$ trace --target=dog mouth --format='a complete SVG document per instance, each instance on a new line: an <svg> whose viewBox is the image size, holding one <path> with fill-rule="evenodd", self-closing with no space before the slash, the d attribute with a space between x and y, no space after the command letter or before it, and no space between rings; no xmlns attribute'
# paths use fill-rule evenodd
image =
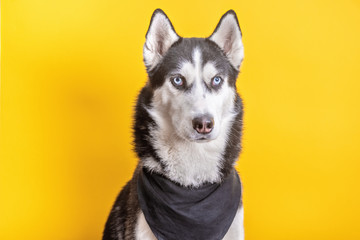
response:
<svg viewBox="0 0 360 240"><path fill-rule="evenodd" d="M200 137L202 138L196 138L195 141L198 142L207 142L211 141L211 139L204 137Z"/></svg>
<svg viewBox="0 0 360 240"><path fill-rule="evenodd" d="M212 134L202 135L198 134L200 135L196 134L198 135L193 137L190 139L190 141L200 143L204 143L209 142L215 139Z"/></svg>

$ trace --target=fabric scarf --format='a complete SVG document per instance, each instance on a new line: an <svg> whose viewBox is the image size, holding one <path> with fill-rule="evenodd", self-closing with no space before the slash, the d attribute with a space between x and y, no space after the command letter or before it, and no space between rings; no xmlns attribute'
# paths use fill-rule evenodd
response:
<svg viewBox="0 0 360 240"><path fill-rule="evenodd" d="M207 184L198 188L191 188L183 187L173 182L161 175L149 172L144 168L139 175L137 190L140 207L144 214L146 220L155 236L160 240L221 240L227 232L234 218L239 207L241 196L241 185L239 177L235 169L220 183L214 184Z"/></svg>

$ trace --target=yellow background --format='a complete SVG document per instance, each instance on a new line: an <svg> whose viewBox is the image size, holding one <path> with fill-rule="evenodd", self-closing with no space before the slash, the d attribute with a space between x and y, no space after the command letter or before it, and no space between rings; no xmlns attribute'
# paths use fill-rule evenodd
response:
<svg viewBox="0 0 360 240"><path fill-rule="evenodd" d="M211 34L222 14L231 8L237 12L242 29L245 48L245 58L237 86L244 100L245 106L243 149L238 167L244 184L245 226L247 240L301 240L360 239L360 106L360 4L358 0L327 1L323 0L221 1L174 1L66 0L3 0L1 4L1 143L0 180L0 239L100 239L104 224L117 194L126 181L130 178L137 161L131 147L131 131L133 108L137 93L146 80L145 68L142 61L142 47L152 12L159 7L167 13L179 35L204 37Z"/></svg>

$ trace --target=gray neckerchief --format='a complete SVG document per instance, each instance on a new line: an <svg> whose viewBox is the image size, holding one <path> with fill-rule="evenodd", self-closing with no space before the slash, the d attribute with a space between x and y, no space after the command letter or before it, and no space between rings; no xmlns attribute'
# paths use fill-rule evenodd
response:
<svg viewBox="0 0 360 240"><path fill-rule="evenodd" d="M241 185L239 177L235 169L232 169L230 174L221 183L215 184L207 184L198 188L189 188L183 187L173 182L161 175L148 172L145 168L139 174L137 189L140 206L144 214L146 220L155 236L160 240L219 240L223 238L227 232L235 216L240 203L241 195Z"/></svg>

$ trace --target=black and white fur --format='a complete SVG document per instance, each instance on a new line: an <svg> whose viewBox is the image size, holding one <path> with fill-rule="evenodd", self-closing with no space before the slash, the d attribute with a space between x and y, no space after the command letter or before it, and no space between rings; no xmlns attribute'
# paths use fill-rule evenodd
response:
<svg viewBox="0 0 360 240"><path fill-rule="evenodd" d="M132 178L123 189L119 195L112 209L104 231L103 240L151 240L156 239L149 227L139 206L137 195L137 178L141 169L145 168L162 175L174 182L186 187L196 188L206 183L219 183L233 168L240 152L240 147L243 108L241 99L237 93L235 84L244 55L241 32L235 12L231 10L224 14L211 36L207 38L182 38L175 31L169 19L162 10L157 9L153 14L146 38L143 53L149 79L139 95L135 111L134 136L135 150L140 160ZM243 207L241 202L234 220L224 239L229 240L244 239L243 222ZM197 131L205 126L194 124L194 119L201 119L205 124L210 122L208 131Z"/></svg>

